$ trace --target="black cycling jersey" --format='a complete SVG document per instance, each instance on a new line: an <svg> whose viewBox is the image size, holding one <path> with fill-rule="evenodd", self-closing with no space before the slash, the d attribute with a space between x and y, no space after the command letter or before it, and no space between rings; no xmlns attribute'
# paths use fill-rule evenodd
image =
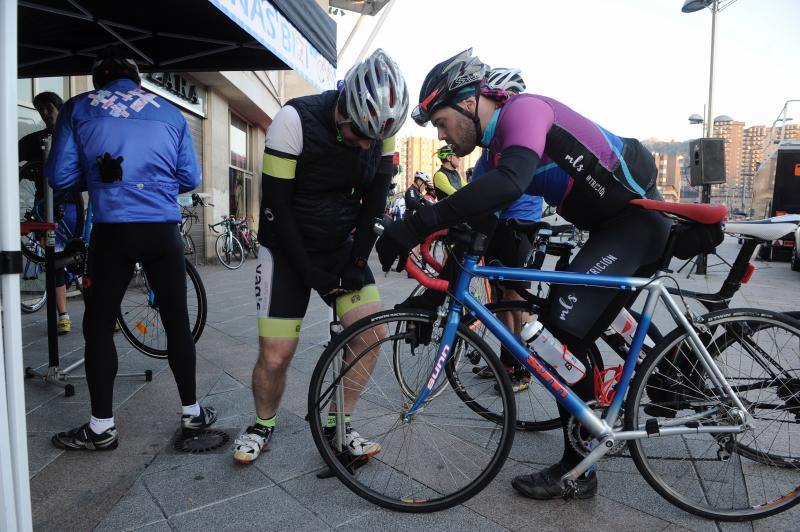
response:
<svg viewBox="0 0 800 532"><path fill-rule="evenodd" d="M384 212L393 166L394 138L372 144L367 150L350 147L337 139L338 130L335 121L335 109L338 91L328 91L321 94L293 99L277 114L267 134L262 175L262 201L259 228L259 239L262 244L284 250L307 283L311 283L314 277L309 252L325 252L337 250L350 238L354 230L353 258L367 259L376 238L372 229L374 219Z"/></svg>
<svg viewBox="0 0 800 532"><path fill-rule="evenodd" d="M411 185L405 192L404 198L406 209L404 214L404 218L412 215L417 210L422 207L431 205L431 203L416 186Z"/></svg>
<svg viewBox="0 0 800 532"><path fill-rule="evenodd" d="M434 174L433 180L437 199L441 200L449 196L467 184L466 180L462 178L459 172L454 169L452 170L441 166L439 170Z"/></svg>

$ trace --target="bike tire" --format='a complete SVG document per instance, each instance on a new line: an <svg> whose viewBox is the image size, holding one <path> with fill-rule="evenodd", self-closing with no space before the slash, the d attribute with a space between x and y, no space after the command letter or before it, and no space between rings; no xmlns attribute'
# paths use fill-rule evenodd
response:
<svg viewBox="0 0 800 532"><path fill-rule="evenodd" d="M507 376L481 339L463 326L459 326L456 342L473 345L492 369L500 393L491 392L495 398L494 421L474 413L474 405L466 405L457 397L451 382L447 393L428 400L424 408L406 421L398 423L398 417L408 400L397 385L389 354L384 351L383 343L408 342L431 348L421 359L429 363L428 370L433 370L437 352L435 342L424 343L424 338L406 334L381 336L381 331L412 331L420 328L408 326L432 325L436 313L420 311L388 310L363 318L334 337L320 358L311 378L308 399L309 422L316 447L333 473L354 493L384 508L406 512L430 512L442 510L464 502L482 490L500 471L513 443L514 405ZM345 387L356 378L365 382L359 386L360 399L351 410L353 427L382 445L380 453L360 464L347 457L346 451L335 451L323 430L339 386ZM452 356L444 366L447 380L459 371ZM373 370L364 378L362 361L376 353ZM441 441L454 448L431 452L438 444L438 436L450 430ZM412 445L415 437L421 438L422 451L402 448ZM336 371L336 363L346 351L351 358ZM477 456L456 462L455 457L463 457L474 452ZM420 391L428 380L421 373ZM426 461L412 471L418 458ZM454 466L466 471L453 472L449 469ZM353 348L353 344L365 346L361 350ZM477 385L493 386L485 381Z"/></svg>
<svg viewBox="0 0 800 532"><path fill-rule="evenodd" d="M797 419L798 405L794 394L781 406L781 388L796 380L800 343L800 323L780 313L758 309L726 309L701 316L698 320L704 331L702 340L731 387L750 414L752 426L741 433L696 433L672 437L672 442L658 446L666 437L652 437L629 441L628 446L637 468L650 486L671 503L692 514L721 521L744 521L762 518L781 512L800 503L800 466L796 461L800 448L777 453L773 446L791 445L790 429L796 433L795 442L800 441ZM626 399L625 430L637 430L649 424L649 434L655 426L695 427L734 425L738 423L730 400L709 384L708 377L687 342L687 332L680 327L666 336L640 364ZM772 374L787 371L775 361L786 361L791 378L779 379ZM744 339L754 342L760 349L737 349ZM774 455L792 458L793 465L786 467L790 460L772 461ZM781 431L785 429L787 434L767 434L760 442L756 439L768 431ZM762 362L746 364L745 356L756 360L758 354ZM715 464L720 472L712 473ZM795 350L787 354L787 346Z"/></svg>
<svg viewBox="0 0 800 532"><path fill-rule="evenodd" d="M184 255L192 255L192 262L195 266L197 263L197 251L193 239L191 235L187 233L183 233L181 234L184 246Z"/></svg>
<svg viewBox="0 0 800 532"><path fill-rule="evenodd" d="M255 230L251 230L249 233L250 246L251 252L254 258L257 259L260 246L257 233Z"/></svg>
<svg viewBox="0 0 800 532"><path fill-rule="evenodd" d="M141 286L129 285L118 313L118 320L121 332L131 345L144 354L153 358L164 359L168 357L168 353L166 345L166 336L157 306L150 303L150 290L145 279ZM206 291L198 270L185 258L186 271L188 279L187 286L187 293L193 293L195 304L188 302L190 323L192 327L192 336L195 343L200 339L206 324L208 307Z"/></svg>
<svg viewBox="0 0 800 532"><path fill-rule="evenodd" d="M47 299L46 286L46 278L44 266L44 262L40 261L32 261L25 252L22 261L23 264L20 276L20 300L22 313L34 313L41 309L45 304ZM44 250L41 251L43 257Z"/></svg>
<svg viewBox="0 0 800 532"><path fill-rule="evenodd" d="M215 251L218 259L222 265L228 269L233 270L237 269L244 263L244 250L241 243L235 236L231 236L231 249L228 249L228 235L222 232L217 238L215 244Z"/></svg>

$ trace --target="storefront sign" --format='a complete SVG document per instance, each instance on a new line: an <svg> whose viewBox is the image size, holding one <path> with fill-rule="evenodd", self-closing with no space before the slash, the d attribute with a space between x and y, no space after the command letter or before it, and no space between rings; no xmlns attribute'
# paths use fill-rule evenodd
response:
<svg viewBox="0 0 800 532"><path fill-rule="evenodd" d="M275 7L266 0L208 0L290 67L304 77L308 82L321 91L334 88L335 78L335 69Z"/></svg>
<svg viewBox="0 0 800 532"><path fill-rule="evenodd" d="M177 73L162 72L144 73L142 81L142 85L145 89L165 98L175 104L203 117L204 114L205 89L182 75Z"/></svg>

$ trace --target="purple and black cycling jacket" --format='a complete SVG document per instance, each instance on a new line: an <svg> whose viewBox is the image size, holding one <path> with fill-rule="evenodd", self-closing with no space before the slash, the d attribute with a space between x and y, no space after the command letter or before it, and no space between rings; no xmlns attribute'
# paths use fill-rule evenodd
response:
<svg viewBox="0 0 800 532"><path fill-rule="evenodd" d="M635 139L618 137L560 102L546 96L519 94L504 102L494 114L484 134L483 143L488 153L488 170L484 177L472 183L435 207L436 226L446 226L502 209L523 194L540 195L550 204L556 206L562 216L579 227L588 229L608 219L626 207L630 199L654 196L657 171L652 155Z"/></svg>

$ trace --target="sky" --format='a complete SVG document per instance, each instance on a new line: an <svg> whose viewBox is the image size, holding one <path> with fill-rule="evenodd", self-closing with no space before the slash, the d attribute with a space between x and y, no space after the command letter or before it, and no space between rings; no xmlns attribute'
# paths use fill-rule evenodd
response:
<svg viewBox="0 0 800 532"><path fill-rule="evenodd" d="M711 11L683 14L681 0L398 0L367 52L383 47L398 63L407 81L412 106L416 103L422 81L433 65L471 46L478 57L491 66L521 68L529 92L555 98L619 136L677 141L702 136L701 126L688 124L689 114L703 114L708 95L711 30ZM788 99L800 99L800 0L737 0L717 15L716 57L712 109L714 117L724 114L750 125L771 125ZM379 17L367 17L337 66L338 79L354 63ZM358 14L347 12L345 16L336 16L339 50L357 21ZM400 134L435 136L434 127L419 128L409 118ZM789 116L800 122L800 102L789 105Z"/></svg>

